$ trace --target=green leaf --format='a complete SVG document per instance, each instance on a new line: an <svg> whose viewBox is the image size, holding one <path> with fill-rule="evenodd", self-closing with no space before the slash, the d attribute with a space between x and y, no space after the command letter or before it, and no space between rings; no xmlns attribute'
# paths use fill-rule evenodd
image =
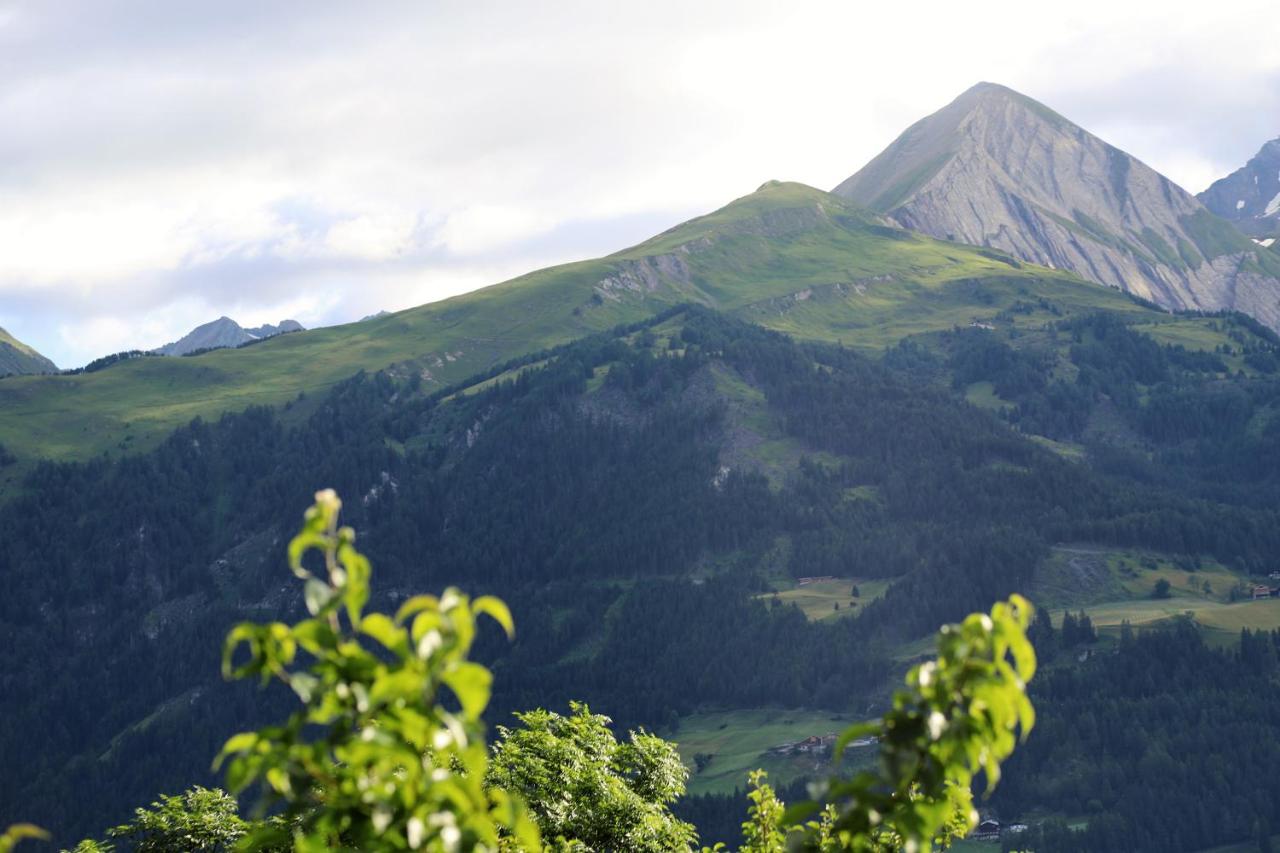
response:
<svg viewBox="0 0 1280 853"><path fill-rule="evenodd" d="M439 611L439 600L436 596L428 595L416 595L405 601L396 612L395 621L402 624L413 614L424 611Z"/></svg>
<svg viewBox="0 0 1280 853"><path fill-rule="evenodd" d="M338 637L328 622L321 619L310 619L296 624L293 629L293 634L299 645L312 654L319 656L322 652L334 650L338 643Z"/></svg>
<svg viewBox="0 0 1280 853"><path fill-rule="evenodd" d="M796 825L801 823L811 815L818 811L820 807L818 803L813 801L803 801L794 803L787 807L783 814L782 821L783 825Z"/></svg>
<svg viewBox="0 0 1280 853"><path fill-rule="evenodd" d="M249 751L259 742L260 736L257 732L243 732L232 736L225 743L221 751L221 755L226 755Z"/></svg>
<svg viewBox="0 0 1280 853"><path fill-rule="evenodd" d="M477 720L489 702L491 691L492 675L484 666L471 662L463 662L456 665L443 676L442 680L454 693L458 698L465 716Z"/></svg>
<svg viewBox="0 0 1280 853"><path fill-rule="evenodd" d="M360 631L376 640L389 650L402 655L408 654L408 642L407 633L404 629L399 627L385 614L373 613L361 620Z"/></svg>
<svg viewBox="0 0 1280 853"><path fill-rule="evenodd" d="M399 670L380 675L374 681L370 689L370 701L376 705L384 705L400 699L411 700L421 695L424 691L425 683L422 677L409 670Z"/></svg>
<svg viewBox="0 0 1280 853"><path fill-rule="evenodd" d="M302 672L294 672L290 678L289 685L303 703L309 703L315 694L320 682L318 678L308 673Z"/></svg>
<svg viewBox="0 0 1280 853"><path fill-rule="evenodd" d="M472 603L473 612L487 614L502 626L509 639L514 639L514 623L509 609L503 601L493 596L485 596L477 597Z"/></svg>
<svg viewBox="0 0 1280 853"><path fill-rule="evenodd" d="M311 577L306 580L304 588L304 596L307 609L313 616L321 614L334 597L335 593L328 583L317 578Z"/></svg>
<svg viewBox="0 0 1280 853"><path fill-rule="evenodd" d="M287 849L291 838L289 831L283 826L274 822L267 822L258 825L253 831L240 842L238 849L244 851L262 851Z"/></svg>
<svg viewBox="0 0 1280 853"><path fill-rule="evenodd" d="M234 793L238 793L248 786L254 779L253 769L256 763L247 761L242 756L234 759L228 764L225 776L226 786Z"/></svg>
<svg viewBox="0 0 1280 853"><path fill-rule="evenodd" d="M852 741L863 738L877 736L882 733L882 725L878 722L867 722L849 727L839 736L833 747L832 753L837 762L841 760L847 747Z"/></svg>
<svg viewBox="0 0 1280 853"><path fill-rule="evenodd" d="M222 671L224 678L240 678L247 674L255 672L261 656L257 639L260 632L259 626L252 623L239 623L229 631L224 642L222 664ZM233 667L232 660L239 647L244 644L250 645L250 661L239 667Z"/></svg>
<svg viewBox="0 0 1280 853"><path fill-rule="evenodd" d="M279 767L272 767L267 770L265 775L268 783L279 793L287 795L292 790L291 781L287 772L283 769Z"/></svg>
<svg viewBox="0 0 1280 853"><path fill-rule="evenodd" d="M288 547L288 559L290 567L296 576L302 579L312 577L302 566L302 560L308 550L315 549L324 550L327 543L326 539L319 531L303 531L291 540Z"/></svg>
<svg viewBox="0 0 1280 853"><path fill-rule="evenodd" d="M21 823L10 826L0 838L0 853L8 853L22 839L47 840L51 837L46 831L39 827L28 823Z"/></svg>
<svg viewBox="0 0 1280 853"><path fill-rule="evenodd" d="M363 609L369 598L369 580L371 573L371 568L367 559L356 551L352 544L344 543L338 548L338 558L346 571L346 582L344 590L344 599L350 620L353 625L359 625ZM343 528L344 537L354 541L354 533L345 528Z"/></svg>

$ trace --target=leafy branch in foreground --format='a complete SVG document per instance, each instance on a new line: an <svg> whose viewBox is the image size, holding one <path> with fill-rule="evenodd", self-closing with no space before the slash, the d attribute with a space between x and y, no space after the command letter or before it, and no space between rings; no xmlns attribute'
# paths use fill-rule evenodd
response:
<svg viewBox="0 0 1280 853"><path fill-rule="evenodd" d="M257 782L263 789L262 809L282 805L283 823L270 823L253 830L241 846L253 850L285 841L291 831L294 850L497 850L505 837L529 849L540 849L538 831L519 802L504 791L482 787L488 763L481 716L490 698L491 673L467 658L475 635L477 614L488 614L512 634L510 611L495 597L470 598L451 588L441 596L417 596L407 600L393 617L363 611L369 599L370 564L354 547L354 530L337 526L341 502L332 490L319 492L298 536L288 546L291 569L303 583L309 618L293 625L242 623L229 632L224 650L223 673L232 678L254 677L288 684L303 704L284 724L235 735L225 745L217 763L229 758L226 779L235 793ZM316 575L304 565L313 550L323 561L323 573ZM310 659L299 663L299 651Z"/></svg>
<svg viewBox="0 0 1280 853"><path fill-rule="evenodd" d="M26 839L41 840L46 840L50 837L44 830L31 824L21 823L10 826L0 837L0 853L9 853L19 841Z"/></svg>
<svg viewBox="0 0 1280 853"><path fill-rule="evenodd" d="M1035 674L1035 652L1026 635L1033 607L1017 594L1007 602L997 603L989 614L972 614L959 624L944 626L937 637L938 658L910 669L905 688L895 694L892 710L879 721L847 729L836 743L837 757L855 739L873 737L879 741L879 767L847 778L836 777L811 787L812 796L828 804L814 820L818 802L799 803L780 815L781 805L760 774L753 775L751 819L743 826L747 841L743 851L770 853L783 850L926 851L949 844L971 831L979 819L972 805L972 784L979 771L985 775L988 791L1000 780L1000 765L1034 726L1034 710L1026 694L1026 682Z"/></svg>

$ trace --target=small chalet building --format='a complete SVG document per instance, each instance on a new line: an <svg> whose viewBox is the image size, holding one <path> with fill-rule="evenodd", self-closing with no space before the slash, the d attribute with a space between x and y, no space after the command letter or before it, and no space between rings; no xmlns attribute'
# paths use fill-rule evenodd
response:
<svg viewBox="0 0 1280 853"><path fill-rule="evenodd" d="M819 736L810 736L801 740L776 746L767 750L767 754L773 755L786 756L805 754L812 754L823 755L831 753L838 737L834 732Z"/></svg>

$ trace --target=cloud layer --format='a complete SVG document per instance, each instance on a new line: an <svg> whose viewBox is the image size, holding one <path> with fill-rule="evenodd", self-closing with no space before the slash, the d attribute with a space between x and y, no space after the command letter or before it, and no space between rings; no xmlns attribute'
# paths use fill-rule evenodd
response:
<svg viewBox="0 0 1280 853"><path fill-rule="evenodd" d="M121 0L0 0L0 289L0 324L68 367L118 349L157 346L222 313L254 325L291 316L309 325L348 321L380 309L400 309L477 287L550 263L612 251L778 177L833 187L911 123L980 79L1002 82L1038 98L1196 191L1237 166L1280 129L1280 33L1268 3L1228 0L1215 4L1087 2L1048 14L1032 3L906 4L703 2L505 4L446 2L178 4Z"/></svg>

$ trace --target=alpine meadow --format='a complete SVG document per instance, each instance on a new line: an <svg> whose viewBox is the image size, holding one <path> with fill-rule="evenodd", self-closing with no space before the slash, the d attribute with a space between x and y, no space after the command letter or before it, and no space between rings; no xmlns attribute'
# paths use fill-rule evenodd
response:
<svg viewBox="0 0 1280 853"><path fill-rule="evenodd" d="M0 119L14 130L0 163L0 852L465 851L609 853L843 851L1269 851L1280 842L1280 134L1276 15L1238 0L1219 8L1041 11L1018 7L851 10L822 0L775 8L551 4L542 9L394 2L368 8L234 3L227 7L0 3ZM806 182L761 179L783 167Z"/></svg>

